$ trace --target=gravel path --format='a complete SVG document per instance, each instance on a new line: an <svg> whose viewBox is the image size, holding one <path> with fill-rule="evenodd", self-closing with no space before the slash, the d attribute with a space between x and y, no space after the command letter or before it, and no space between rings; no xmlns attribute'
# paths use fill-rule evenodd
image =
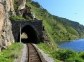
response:
<svg viewBox="0 0 84 62"><path fill-rule="evenodd" d="M24 44L24 47L22 51L21 60L20 62L27 62L28 57L28 53L27 46L28 45Z"/></svg>

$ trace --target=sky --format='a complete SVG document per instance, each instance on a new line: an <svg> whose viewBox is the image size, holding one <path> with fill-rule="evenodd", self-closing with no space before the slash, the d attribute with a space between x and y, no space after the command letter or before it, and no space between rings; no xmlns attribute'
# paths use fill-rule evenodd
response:
<svg viewBox="0 0 84 62"><path fill-rule="evenodd" d="M69 19L73 21L79 22L80 24L84 25L84 21L83 23L84 19L84 0L33 0L39 3L43 8L47 9L47 11L53 15L54 15L65 18Z"/></svg>

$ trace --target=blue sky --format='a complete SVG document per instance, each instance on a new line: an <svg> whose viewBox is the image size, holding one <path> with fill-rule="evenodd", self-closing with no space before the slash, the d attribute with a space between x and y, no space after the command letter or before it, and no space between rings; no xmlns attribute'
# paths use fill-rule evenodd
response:
<svg viewBox="0 0 84 62"><path fill-rule="evenodd" d="M42 7L48 10L48 12L49 12L54 15L62 17L69 19L73 21L79 22L79 23L84 25L84 21L83 23L84 19L84 0L33 0L39 2Z"/></svg>

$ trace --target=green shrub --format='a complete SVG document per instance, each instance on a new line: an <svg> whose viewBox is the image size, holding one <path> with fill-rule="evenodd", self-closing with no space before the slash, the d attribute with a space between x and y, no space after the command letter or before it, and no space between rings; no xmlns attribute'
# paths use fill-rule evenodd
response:
<svg viewBox="0 0 84 62"><path fill-rule="evenodd" d="M84 52L80 52L79 55L80 58L84 59Z"/></svg>
<svg viewBox="0 0 84 62"><path fill-rule="evenodd" d="M31 4L36 7L39 8L41 7L38 2L32 1Z"/></svg>
<svg viewBox="0 0 84 62"><path fill-rule="evenodd" d="M57 50L52 49L52 47L45 43L41 43L37 45L40 46L38 47L44 51L44 52L48 54L52 57L53 57L56 62L64 61L65 62L84 62L84 52L79 52L81 53L70 50L62 49L56 48Z"/></svg>
<svg viewBox="0 0 84 62"><path fill-rule="evenodd" d="M6 49L1 52L0 53L0 62L13 62L14 60L14 59L18 58L21 52L21 50L23 46L21 43L15 43L13 44Z"/></svg>
<svg viewBox="0 0 84 62"><path fill-rule="evenodd" d="M68 59L64 62L84 62L84 60L78 57L75 58L73 57Z"/></svg>
<svg viewBox="0 0 84 62"><path fill-rule="evenodd" d="M19 20L26 20L21 16L12 16L11 15L10 20L14 21Z"/></svg>
<svg viewBox="0 0 84 62"><path fill-rule="evenodd" d="M56 52L56 57L57 59L65 61L67 59L71 57L75 57L76 55L76 53L72 51L68 50L60 50Z"/></svg>

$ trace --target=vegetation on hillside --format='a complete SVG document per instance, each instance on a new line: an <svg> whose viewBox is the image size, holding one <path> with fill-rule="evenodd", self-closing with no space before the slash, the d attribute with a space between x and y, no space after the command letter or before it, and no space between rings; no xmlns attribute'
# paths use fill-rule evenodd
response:
<svg viewBox="0 0 84 62"><path fill-rule="evenodd" d="M60 40L60 43L62 41L71 40L75 39L82 38L84 37L84 26L79 24L80 23L69 20L65 18L60 17L53 15L52 15L45 9L40 5L38 5L40 4L34 1L30 2L26 2L28 3L26 5L31 7L31 12L32 10L33 16L34 14L36 18L39 19L43 20L43 23L45 27L45 31L48 30L48 32L50 35L54 40L54 42L55 40L58 44Z"/></svg>
<svg viewBox="0 0 84 62"><path fill-rule="evenodd" d="M63 62L61 61L66 62L84 62L84 52L76 52L69 50L61 49L55 50L51 48L49 48L49 45L45 43L42 43L38 44L39 48L43 50L46 54L48 54L52 57L53 57L55 62Z"/></svg>
<svg viewBox="0 0 84 62"><path fill-rule="evenodd" d="M43 20L43 24L45 28L45 31L51 36L54 41L56 41L56 43L59 43L64 41L76 39L80 38L84 38L84 26L80 24L77 22L72 21L65 18L59 17L51 14L45 9L40 5L38 4L40 3L31 0L27 0L26 6L29 7L31 7L31 12L33 16L34 16L38 19ZM21 20L21 19L25 20L25 18L24 17L20 15L15 15L17 16L11 16L10 19L13 20ZM18 6L18 1L16 0L13 1L15 2L14 7L17 14Z"/></svg>
<svg viewBox="0 0 84 62"><path fill-rule="evenodd" d="M14 43L6 49L4 51L3 49L1 53L0 51L0 62L14 62L14 60L18 58L21 53L21 51L23 47L24 46L20 43Z"/></svg>

